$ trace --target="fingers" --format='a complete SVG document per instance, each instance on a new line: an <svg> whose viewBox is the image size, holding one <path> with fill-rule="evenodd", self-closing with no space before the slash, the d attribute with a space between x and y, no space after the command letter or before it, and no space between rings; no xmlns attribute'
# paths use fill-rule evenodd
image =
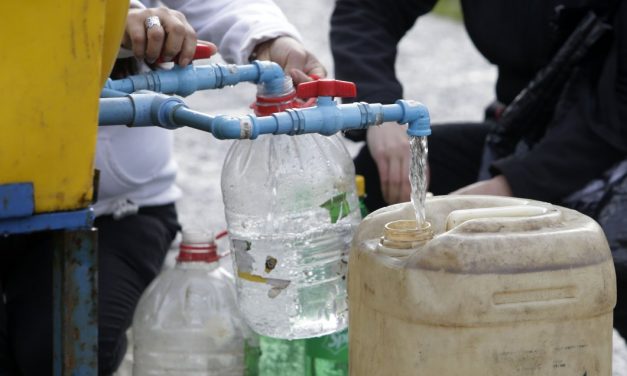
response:
<svg viewBox="0 0 627 376"><path fill-rule="evenodd" d="M387 204L391 204L408 201L410 197L411 188L409 180L410 151L409 142L406 133L406 127L393 123L385 123L380 126L374 127L369 127L367 131L367 145L378 169L383 197Z"/></svg>
<svg viewBox="0 0 627 376"><path fill-rule="evenodd" d="M389 166L387 158L379 157L372 155L373 159L374 159L377 166L378 171L380 180L380 184L383 198L386 203L390 204L388 187L389 187Z"/></svg>
<svg viewBox="0 0 627 376"><path fill-rule="evenodd" d="M166 18L164 26L167 35L165 45L161 53L165 61L169 61L178 54L178 65L185 66L192 61L196 48L197 40L195 32L182 13L161 8L170 12L171 17Z"/></svg>
<svg viewBox="0 0 627 376"><path fill-rule="evenodd" d="M323 65L316 59L315 62L310 63L311 68L306 73L311 76L311 75L315 75L319 77L320 78L326 78L327 76L327 72Z"/></svg>
<svg viewBox="0 0 627 376"><path fill-rule="evenodd" d="M281 65L286 72L291 76L295 84L306 82L312 80L306 76L315 75L322 79L327 76L326 70L316 57L305 49L302 43L291 37L283 36L259 44L255 49L256 59L261 60L269 60Z"/></svg>
<svg viewBox="0 0 627 376"><path fill-rule="evenodd" d="M124 37L122 42L122 46L132 49L134 56L139 59L143 59L145 54L146 40L146 32L144 23L145 17L142 9L132 9L128 12Z"/></svg>
<svg viewBox="0 0 627 376"><path fill-rule="evenodd" d="M151 64L162 55L164 61L170 61L179 54L179 64L185 66L192 60L195 50L197 41L195 32L182 13L166 8L151 8L147 9L131 9L128 13L125 33L122 43L124 47L131 48L135 56L139 59L144 59ZM159 23L145 21L150 17L158 17Z"/></svg>
<svg viewBox="0 0 627 376"><path fill-rule="evenodd" d="M401 202L401 198L402 172L402 161L396 158L394 158L389 160L389 171L387 181L388 188L387 189L387 198L385 195L384 197L389 204L393 204Z"/></svg>
<svg viewBox="0 0 627 376"><path fill-rule="evenodd" d="M289 72L293 82L294 86L296 86L300 84L301 83L312 81L313 79L302 71L298 69L293 69Z"/></svg>
<svg viewBox="0 0 627 376"><path fill-rule="evenodd" d="M282 54L284 57L284 61L282 65L279 61L276 62L283 66L285 72L291 72L295 70L301 70L305 75L307 74L306 65L306 58L307 60L306 52L300 45L292 45L290 49L286 49ZM275 56L272 52L270 56Z"/></svg>
<svg viewBox="0 0 627 376"><path fill-rule="evenodd" d="M163 26L159 25L156 25L149 28L146 26L146 44L144 58L147 62L152 63L159 57L162 49L165 38L165 32Z"/></svg>

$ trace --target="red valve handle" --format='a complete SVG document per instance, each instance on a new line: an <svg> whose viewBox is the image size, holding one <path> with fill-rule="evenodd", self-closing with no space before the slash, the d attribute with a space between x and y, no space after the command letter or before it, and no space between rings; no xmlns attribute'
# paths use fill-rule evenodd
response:
<svg viewBox="0 0 627 376"><path fill-rule="evenodd" d="M191 60L205 59L210 57L216 53L216 47L212 44L208 45L204 44L197 44L195 52ZM155 63L164 63L163 57L160 56ZM178 62L180 54L177 54L171 61Z"/></svg>
<svg viewBox="0 0 627 376"><path fill-rule="evenodd" d="M302 83L297 88L297 96L303 99L322 96L341 97L356 97L356 87L354 83L346 81L327 79L318 80Z"/></svg>

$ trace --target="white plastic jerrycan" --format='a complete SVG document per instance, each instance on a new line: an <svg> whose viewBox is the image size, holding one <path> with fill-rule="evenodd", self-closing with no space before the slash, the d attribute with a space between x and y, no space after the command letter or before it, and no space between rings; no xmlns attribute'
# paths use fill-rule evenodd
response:
<svg viewBox="0 0 627 376"><path fill-rule="evenodd" d="M615 273L610 251L602 230L592 219L575 211L541 202L520 199L483 196L444 196L428 199L426 205L427 220L431 226L416 232L414 210L410 202L381 209L366 217L357 230L349 259L349 300L350 374L362 376L375 375L476 376L503 375L565 375L572 376L611 375L612 337L612 311L616 301Z"/></svg>

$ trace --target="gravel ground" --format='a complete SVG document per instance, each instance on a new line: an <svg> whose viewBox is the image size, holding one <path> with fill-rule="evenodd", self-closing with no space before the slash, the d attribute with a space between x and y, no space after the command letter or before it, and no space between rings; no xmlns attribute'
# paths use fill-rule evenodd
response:
<svg viewBox="0 0 627 376"><path fill-rule="evenodd" d="M422 17L399 46L398 74L405 87L405 98L421 101L429 108L434 123L459 120L480 120L483 115L483 107L492 100L496 70L480 56L468 38L461 24L434 16ZM175 134L175 152L180 167L178 182L185 195L178 203L181 222L186 229L212 229L216 232L226 228L219 179L224 158L231 142L217 140L205 133L191 129L178 129ZM300 30L308 48L316 54L332 73L333 67L328 40L328 23L334 0L319 0L306 2L286 0L276 1ZM191 107L207 113L240 115L250 111L248 106L254 99L255 89L253 85L243 84L235 87L197 93L185 99ZM615 333L614 342L614 376L627 376L627 349L622 338ZM354 155L361 145L347 141L348 150ZM168 263L172 263L173 251Z"/></svg>

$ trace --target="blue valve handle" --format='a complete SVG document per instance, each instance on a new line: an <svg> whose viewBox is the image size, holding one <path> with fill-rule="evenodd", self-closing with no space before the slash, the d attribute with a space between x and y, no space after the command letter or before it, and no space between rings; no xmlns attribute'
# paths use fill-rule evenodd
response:
<svg viewBox="0 0 627 376"><path fill-rule="evenodd" d="M170 129L186 126L212 133L217 139L253 139L262 134L283 134L294 135L306 133L317 133L325 135L331 135L343 130L360 129L390 121L396 121L400 124L408 123L408 136L430 136L430 118L427 108L419 102L398 99L395 104L384 105L380 104L356 103L338 105L331 97L323 96L318 98L316 107L292 109L269 116L259 117L252 115L237 117L221 115L212 116L191 110L180 99L156 93L141 93L115 98L100 98L99 125L113 125L148 126L155 125Z"/></svg>

